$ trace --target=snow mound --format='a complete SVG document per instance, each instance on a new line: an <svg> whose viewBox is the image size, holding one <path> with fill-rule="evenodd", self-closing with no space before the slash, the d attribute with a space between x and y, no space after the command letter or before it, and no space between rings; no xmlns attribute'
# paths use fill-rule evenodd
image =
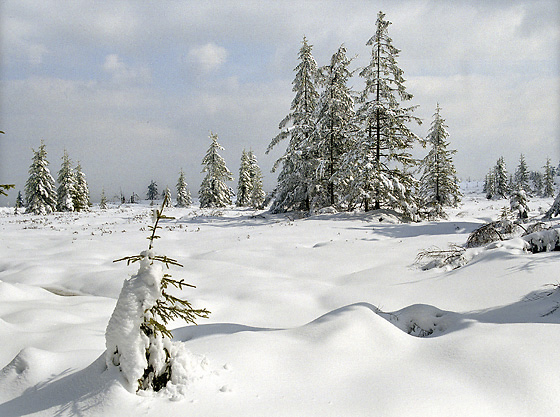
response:
<svg viewBox="0 0 560 417"><path fill-rule="evenodd" d="M419 304L415 304L404 308L398 311L389 313L378 313L383 317L400 329L410 335L420 337L436 336L444 333L450 328L454 326L461 318L460 314L441 310L431 305Z"/></svg>

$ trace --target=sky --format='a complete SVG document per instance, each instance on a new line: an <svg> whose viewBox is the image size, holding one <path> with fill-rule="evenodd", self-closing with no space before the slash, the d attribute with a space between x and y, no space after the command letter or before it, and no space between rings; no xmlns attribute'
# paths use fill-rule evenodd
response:
<svg viewBox="0 0 560 417"><path fill-rule="evenodd" d="M160 192L168 185L174 193L179 171L183 168L192 194L196 196L203 177L201 161L209 146L209 132L217 133L226 163L237 179L242 149L253 150L261 166L267 192L275 186L277 174L269 172L275 160L282 155L286 144L281 142L269 155L264 154L293 101L292 83L302 38L307 37L319 66L327 64L340 45L345 43L354 71L368 64L371 50L366 44L374 33L377 14L381 9L392 24L388 29L394 45L401 50L398 62L405 75L407 91L415 96L409 104L417 105L416 115L424 121L412 131L425 138L438 102L448 127L450 148L457 150L454 160L460 179L481 179L502 155L511 174L523 153L530 170L541 170L548 156L556 166L560 161L560 9L558 0L430 1L279 0L231 1L109 1L5 0L0 3L0 129L7 134L0 136L0 183L16 183L16 189L0 199L0 205L13 204L18 190L23 192L33 150L44 140L52 174L56 178L65 148L74 163L80 162L86 175L93 201L98 201L102 187L109 198L122 192L127 198L134 192L144 198L151 179L157 182ZM362 84L356 72L349 84L358 91ZM415 149L416 157L423 157L428 150Z"/></svg>

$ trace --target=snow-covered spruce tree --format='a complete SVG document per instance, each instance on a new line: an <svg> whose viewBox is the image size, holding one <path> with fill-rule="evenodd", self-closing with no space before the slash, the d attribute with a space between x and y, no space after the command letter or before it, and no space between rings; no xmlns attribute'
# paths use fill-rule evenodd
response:
<svg viewBox="0 0 560 417"><path fill-rule="evenodd" d="M511 192L510 199L510 207L513 212L517 212L517 218L520 220L524 220L528 218L529 209L528 204L528 199L526 191L519 185L516 189Z"/></svg>
<svg viewBox="0 0 560 417"><path fill-rule="evenodd" d="M346 55L346 48L342 44L336 53L332 55L330 64L320 68L320 84L323 88L317 104L315 137L310 147L312 156L315 160L316 172L317 177L315 186L317 193L313 202L314 209L330 206L338 206L341 192L334 181L338 182L335 176L339 171L342 157L351 147L351 140L355 130L352 122L354 118L354 101L348 82L352 74L348 68L351 61Z"/></svg>
<svg viewBox="0 0 560 417"><path fill-rule="evenodd" d="M147 193L146 195L148 200L151 200L152 202L157 199L158 195L157 183L153 180L151 180L150 184L149 184Z"/></svg>
<svg viewBox="0 0 560 417"><path fill-rule="evenodd" d="M80 162L79 161L75 169L75 183L73 199L74 211L81 211L88 210L91 204L90 203L89 189L87 183L86 177L82 170Z"/></svg>
<svg viewBox="0 0 560 417"><path fill-rule="evenodd" d="M29 171L29 177L26 183L25 189L26 201L26 212L37 214L47 214L56 210L56 198L55 183L48 166L46 147L42 140L41 144L37 151L33 150L34 156Z"/></svg>
<svg viewBox="0 0 560 417"><path fill-rule="evenodd" d="M456 175L456 171L452 160L452 156L456 151L447 149L449 142L447 141L448 135L447 126L444 119L441 117L439 104L438 103L432 124L428 133L427 142L431 145L431 149L428 154L421 162L422 175L420 180L419 189L419 195L424 207L431 211L437 216L444 216L443 206L447 206L456 207L460 201L461 194L459 188L459 182Z"/></svg>
<svg viewBox="0 0 560 417"><path fill-rule="evenodd" d="M298 57L300 62L294 70L296 74L292 83L295 94L288 115L278 124L281 131L271 142L266 151L267 154L280 142L285 139L289 139L287 147L282 157L274 165L271 172L275 172L278 166L282 166L278 179L271 210L275 213L296 210L310 210L315 174L315 169L309 150L315 128L315 110L319 96L316 88L317 64L311 53L312 47L304 36Z"/></svg>
<svg viewBox="0 0 560 417"><path fill-rule="evenodd" d="M551 166L550 159L546 158L546 163L544 167L543 188L543 197L554 197L554 176L553 167Z"/></svg>
<svg viewBox="0 0 560 417"><path fill-rule="evenodd" d="M517 190L521 189L526 193L530 191L529 182L529 171L526 164L524 155L522 153L520 156L519 164L515 172L514 177L514 186Z"/></svg>
<svg viewBox="0 0 560 417"><path fill-rule="evenodd" d="M494 169L494 192L492 198L500 199L505 198L509 195L508 178L507 174L506 165L503 157L500 157L497 161L496 165Z"/></svg>
<svg viewBox="0 0 560 417"><path fill-rule="evenodd" d="M220 156L218 152L225 149L218 143L218 136L210 131L211 144L202 162L204 166L202 171L207 173L201 184L199 192L200 208L219 208L232 204L233 191L226 185L226 181L232 181L233 177L226 165L225 160Z"/></svg>
<svg viewBox="0 0 560 417"><path fill-rule="evenodd" d="M176 187L177 191L177 207L189 207L192 203L191 195L185 178L183 170L181 169Z"/></svg>
<svg viewBox="0 0 560 417"><path fill-rule="evenodd" d="M262 209L264 205L266 194L263 189L263 175L258 163L257 159L253 152L254 151L249 151L248 156L250 168L251 184L251 189L249 197L249 206L256 209Z"/></svg>
<svg viewBox="0 0 560 417"><path fill-rule="evenodd" d="M495 192L495 181L494 170L490 168L490 171L486 174L484 183L483 187L483 191L485 194L487 199L492 199L493 196Z"/></svg>
<svg viewBox="0 0 560 417"><path fill-rule="evenodd" d="M74 203L73 198L75 194L76 179L69 156L66 150L64 150L61 167L58 173L57 181L59 185L57 191L57 202L56 209L61 212L66 211L74 211Z"/></svg>
<svg viewBox="0 0 560 417"><path fill-rule="evenodd" d="M189 301L171 295L167 288L174 287L180 290L193 286L181 280L172 279L170 275L164 272L164 265L168 270L170 265L181 266L176 260L155 254L153 246L160 220L169 218L161 214L167 202L165 197L161 209L155 211L155 223L150 228L151 232L149 248L137 255L119 259L113 262L126 260L127 264L139 262L139 271L124 283L114 311L109 321L106 331L106 364L108 368L117 367L123 376L126 388L133 392L144 390L160 391L169 383L180 384L182 378L188 377L188 370L184 368L186 351L183 345L171 342L172 334L165 326L172 320L181 319L194 324L197 318L207 318L210 312L205 309L193 309Z"/></svg>
<svg viewBox="0 0 560 417"><path fill-rule="evenodd" d="M242 152L240 164L239 173L237 192L237 196L236 205L239 207L247 207L249 204L249 199L252 186L252 182L251 169L250 163L249 156L245 148Z"/></svg>
<svg viewBox="0 0 560 417"><path fill-rule="evenodd" d="M166 202L167 206L165 207L171 207L171 201L172 197L171 196L171 192L168 186L166 186L166 187L162 193L162 200Z"/></svg>
<svg viewBox="0 0 560 417"><path fill-rule="evenodd" d="M17 197L16 198L15 207L16 211L19 209L23 208L25 205L23 197L21 191L18 191Z"/></svg>
<svg viewBox="0 0 560 417"><path fill-rule="evenodd" d="M371 208L376 209L383 207L395 209L412 216L416 209L415 201L410 190L414 188L416 182L409 168L417 164L409 152L416 141L424 143L422 139L412 132L408 126L412 122L420 124L420 119L412 115L415 107L401 107L401 102L412 100L412 95L406 91L403 71L399 68L397 60L400 50L394 47L388 33L388 28L391 22L387 21L383 12L378 12L375 35L366 43L372 47L370 63L358 74L364 79L365 86L358 99L358 108L356 112L356 120L358 127L356 143L344 159L344 169L349 193L347 199L362 202L366 211Z"/></svg>

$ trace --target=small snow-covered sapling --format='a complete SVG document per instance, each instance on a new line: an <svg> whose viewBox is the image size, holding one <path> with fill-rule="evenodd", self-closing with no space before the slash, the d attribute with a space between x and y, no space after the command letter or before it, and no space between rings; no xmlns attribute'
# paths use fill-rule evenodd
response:
<svg viewBox="0 0 560 417"><path fill-rule="evenodd" d="M137 274L125 281L106 331L106 362L108 367L117 366L124 377L127 387L130 391L149 390L158 391L166 387L167 383L172 380L174 370L178 366L172 354L178 349L173 349L171 340L172 334L166 326L171 320L182 319L188 323L196 324L196 318L207 318L210 312L205 309L194 309L187 300L172 295L167 291L170 286L181 290L186 287L195 287L182 280L175 280L163 270L169 269L170 265L183 266L175 260L166 256L157 255L153 249L154 240L160 237L156 235L160 220L170 218L163 215L163 210L167 203L167 195L160 209L155 210L155 221L153 226L149 226L150 232L148 250L142 252L138 255L129 256L113 261L116 262L126 260L128 264L139 262L140 266Z"/></svg>

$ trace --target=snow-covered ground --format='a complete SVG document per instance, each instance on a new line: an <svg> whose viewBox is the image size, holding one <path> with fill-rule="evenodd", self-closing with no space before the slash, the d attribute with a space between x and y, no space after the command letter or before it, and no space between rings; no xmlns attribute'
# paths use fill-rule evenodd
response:
<svg viewBox="0 0 560 417"><path fill-rule="evenodd" d="M56 214L43 217L12 214L12 209L0 211L0 417L27 415L134 416L144 415L199 416L557 416L560 409L560 295L553 285L560 282L560 252L527 254L514 242L471 251L468 264L456 270L422 269L413 262L421 249L465 243L469 233L485 222L496 219L507 201L488 201L478 194L467 194L461 207L451 211L448 221L402 224L389 214L325 214L303 219L248 210L169 209L175 220L165 220L155 250L178 260L185 267L172 269L173 278L182 278L198 287L182 293L196 307L207 307L213 314L197 326L174 323L174 335L191 353L187 365L192 371L185 386L170 394L135 395L126 390L115 370L105 370L105 330L125 278L135 273L138 265L112 261L147 249L148 226L153 222L149 205L122 206L80 214ZM552 199L533 199L529 204L532 216L538 216L550 206Z"/></svg>

